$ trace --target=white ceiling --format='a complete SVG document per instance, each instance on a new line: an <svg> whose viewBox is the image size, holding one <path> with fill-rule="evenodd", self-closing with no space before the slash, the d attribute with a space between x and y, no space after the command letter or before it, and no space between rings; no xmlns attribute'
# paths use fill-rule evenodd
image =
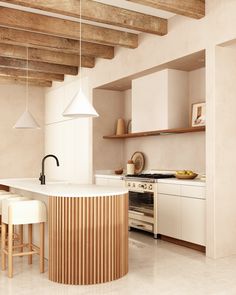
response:
<svg viewBox="0 0 236 295"><path fill-rule="evenodd" d="M123 8L155 16L163 17L168 19L175 15L171 13L156 9L146 6L134 3L124 0L96 0L96 2L100 2L105 4L112 5ZM73 21L80 22L79 18L72 17L54 13L49 12L31 8L26 7L7 3L3 2L0 1L0 6L12 8L39 14L56 17ZM85 23L103 27L119 30L129 32L140 33L135 31L124 28L119 27L90 21L83 20L83 23Z"/></svg>

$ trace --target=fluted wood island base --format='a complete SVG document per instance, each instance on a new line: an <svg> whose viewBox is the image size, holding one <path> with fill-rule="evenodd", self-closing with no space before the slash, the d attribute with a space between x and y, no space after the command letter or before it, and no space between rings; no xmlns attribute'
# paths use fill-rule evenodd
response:
<svg viewBox="0 0 236 295"><path fill-rule="evenodd" d="M58 283L79 285L105 283L122 277L128 272L128 194L115 195L117 196L85 197L49 197L49 279Z"/></svg>

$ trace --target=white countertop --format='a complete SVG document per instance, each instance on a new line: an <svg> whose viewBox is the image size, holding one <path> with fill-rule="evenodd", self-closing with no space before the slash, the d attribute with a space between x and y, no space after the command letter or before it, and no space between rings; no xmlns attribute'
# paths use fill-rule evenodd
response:
<svg viewBox="0 0 236 295"><path fill-rule="evenodd" d="M39 180L37 179L21 179L0 179L0 184L13 188L32 192L48 196L65 197L93 197L112 196L125 194L129 191L125 188L119 187L114 187L100 186L94 185L80 184L65 182L55 181L46 183L46 185L40 185Z"/></svg>
<svg viewBox="0 0 236 295"><path fill-rule="evenodd" d="M177 184L181 185L200 186L204 186L206 185L206 181L199 178L193 179L194 180L188 179L190 180L185 180L174 178L168 178L164 179L159 179L158 178L157 183L162 183ZM118 175L114 174L111 170L101 170L95 172L95 177L99 178L114 179L118 179L123 180L125 176L124 174L122 175ZM153 171L156 173L163 173L163 171ZM147 171L147 173L150 173L150 171ZM171 172L169 171L164 171L167 172ZM138 177L137 180L138 182Z"/></svg>

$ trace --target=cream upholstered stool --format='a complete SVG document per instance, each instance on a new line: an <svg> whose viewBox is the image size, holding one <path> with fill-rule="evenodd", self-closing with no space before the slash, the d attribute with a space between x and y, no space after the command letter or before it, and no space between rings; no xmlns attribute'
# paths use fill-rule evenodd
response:
<svg viewBox="0 0 236 295"><path fill-rule="evenodd" d="M10 199L12 200L10 201L19 200L29 200L29 198L27 197L22 197L21 195L12 193L7 193L9 194L0 194L0 219L1 217L0 227L2 228L2 204L3 200ZM19 228L19 234L16 233L14 227L13 230L12 237L14 242L18 240L21 245L23 242L23 225L20 225ZM3 243L3 239L2 230L1 228L1 246ZM5 241L6 239L6 233L5 235Z"/></svg>
<svg viewBox="0 0 236 295"><path fill-rule="evenodd" d="M44 272L44 224L47 220L47 216L46 207L44 203L40 201L36 200L23 200L11 198L3 200L2 208L2 270L6 270L6 255L8 258L8 276L10 279L13 275L13 256L24 256L28 255L28 263L31 264L32 262L32 254L39 254L40 258L40 273ZM13 238L12 240L13 226L16 225L25 225L28 225L28 244L22 244L17 246L13 246ZM36 223L40 223L40 247L35 246L32 242L32 225ZM20 251L22 252L12 253L15 248L22 248L26 247L30 250L28 252ZM8 244L6 248L5 236L6 238L6 229L8 225Z"/></svg>
<svg viewBox="0 0 236 295"><path fill-rule="evenodd" d="M9 192L3 191L0 190L0 227L1 229L2 221L2 201L5 199L19 197L21 196L17 194L13 194Z"/></svg>
<svg viewBox="0 0 236 295"><path fill-rule="evenodd" d="M11 194L11 192L3 190L0 190L0 194Z"/></svg>

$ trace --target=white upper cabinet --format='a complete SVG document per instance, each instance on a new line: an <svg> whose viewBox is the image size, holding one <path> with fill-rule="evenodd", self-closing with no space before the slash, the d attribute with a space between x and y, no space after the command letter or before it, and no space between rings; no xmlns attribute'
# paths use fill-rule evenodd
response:
<svg viewBox="0 0 236 295"><path fill-rule="evenodd" d="M188 73L184 71L166 69L134 80L132 82L132 132L138 132L185 127L189 125L189 102L188 98L189 94Z"/></svg>

